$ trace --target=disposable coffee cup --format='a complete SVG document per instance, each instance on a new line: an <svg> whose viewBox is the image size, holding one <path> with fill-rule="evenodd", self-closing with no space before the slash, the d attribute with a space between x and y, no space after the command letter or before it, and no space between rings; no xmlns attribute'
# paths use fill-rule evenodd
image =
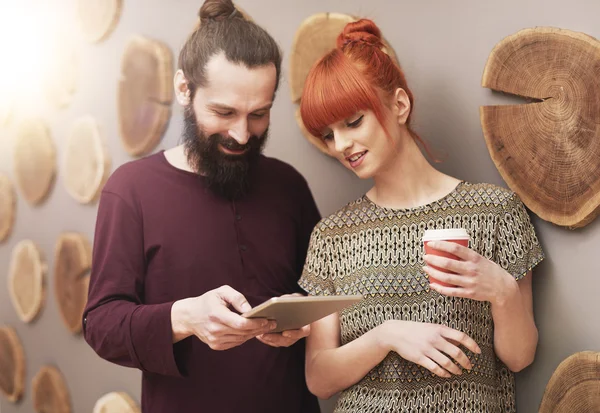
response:
<svg viewBox="0 0 600 413"><path fill-rule="evenodd" d="M452 254L430 248L428 245L430 241L441 241L454 242L463 246L468 247L470 237L465 229L460 228L458 229L446 229L426 230L422 239L424 247L425 254L439 256L457 260L461 260L459 258ZM429 276L429 283L436 283L440 285L453 287L453 285L448 284ZM440 271L453 274L453 272L431 265L429 266Z"/></svg>

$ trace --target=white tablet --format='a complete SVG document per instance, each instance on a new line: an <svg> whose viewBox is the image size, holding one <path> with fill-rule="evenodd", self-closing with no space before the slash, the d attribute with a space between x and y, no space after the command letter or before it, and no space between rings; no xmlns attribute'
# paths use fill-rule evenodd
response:
<svg viewBox="0 0 600 413"><path fill-rule="evenodd" d="M343 296L298 296L276 297L268 300L242 315L247 318L265 318L277 321L277 328L271 332L280 332L286 330L291 330L298 329L331 314L339 311L364 299L362 295L345 295Z"/></svg>

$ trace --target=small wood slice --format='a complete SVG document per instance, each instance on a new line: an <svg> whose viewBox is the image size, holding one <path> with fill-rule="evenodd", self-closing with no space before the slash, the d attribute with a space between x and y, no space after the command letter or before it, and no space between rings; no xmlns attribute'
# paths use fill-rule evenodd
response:
<svg viewBox="0 0 600 413"><path fill-rule="evenodd" d="M91 246L84 235L76 233L65 233L60 236L56 246L55 255L55 269L54 273L55 293L63 321L69 330L74 334L81 332L81 321L87 300L89 281L89 273L91 266Z"/></svg>
<svg viewBox="0 0 600 413"><path fill-rule="evenodd" d="M585 351L573 354L561 363L553 374L547 386L540 406L539 413L585 413L600 412L600 352Z"/></svg>
<svg viewBox="0 0 600 413"><path fill-rule="evenodd" d="M0 243L6 240L11 233L14 223L16 212L16 200L14 188L8 176L0 173Z"/></svg>
<svg viewBox="0 0 600 413"><path fill-rule="evenodd" d="M136 402L125 393L121 392L112 392L105 395L98 400L94 406L93 413L140 413L140 410Z"/></svg>
<svg viewBox="0 0 600 413"><path fill-rule="evenodd" d="M302 96L305 81L312 66L323 56L332 49L336 47L336 40L347 24L358 19L350 15L338 13L319 13L309 17L302 22L296 33L294 38L290 60L290 81L292 102L299 103ZM383 50L397 62L397 59L394 51L385 39L382 40L385 46Z"/></svg>
<svg viewBox="0 0 600 413"><path fill-rule="evenodd" d="M63 32L58 35L53 46L45 80L45 91L49 102L58 108L66 108L71 102L75 92L78 79L78 73L79 61L72 33Z"/></svg>
<svg viewBox="0 0 600 413"><path fill-rule="evenodd" d="M134 36L127 44L121 63L122 77L119 85L118 96L118 110L121 140L127 152L134 156L140 156L151 152L161 140L171 113L171 106L173 95L173 80L172 54L168 46L160 42L140 36Z"/></svg>
<svg viewBox="0 0 600 413"><path fill-rule="evenodd" d="M71 413L71 406L68 388L62 375L58 369L52 366L43 366L35 376L32 381L33 403L35 411L39 413Z"/></svg>
<svg viewBox="0 0 600 413"><path fill-rule="evenodd" d="M538 102L520 105L486 106L480 109L481 122L487 146L493 161L506 182L533 212L543 219L558 225L570 227L581 227L592 221L600 212L600 42L588 35L555 28L539 27L522 30L504 39L492 50L483 73L482 86L487 88L531 99Z"/></svg>
<svg viewBox="0 0 600 413"><path fill-rule="evenodd" d="M20 124L17 131L14 153L14 165L16 182L25 199L32 205L37 205L44 201L51 189L54 181L56 166L56 151L50 135L49 129L44 122L38 119L31 119Z"/></svg>
<svg viewBox="0 0 600 413"><path fill-rule="evenodd" d="M336 40L339 35L347 24L357 19L349 15L338 13L319 13L309 17L303 21L296 32L292 47L290 59L290 81L292 101L297 103L301 100L305 80L312 66L324 55L332 49L336 47Z"/></svg>
<svg viewBox="0 0 600 413"><path fill-rule="evenodd" d="M110 159L104 143L103 137L99 126L95 119L90 116L86 116L79 119L74 123L67 141L64 163L64 181L67 191L74 199L83 204L90 203L97 198L110 173Z"/></svg>
<svg viewBox="0 0 600 413"><path fill-rule="evenodd" d="M11 402L17 402L22 396L25 385L25 361L24 352L20 341L14 329L10 327L4 326L0 328L0 392Z"/></svg>
<svg viewBox="0 0 600 413"><path fill-rule="evenodd" d="M87 41L92 43L99 42L107 38L117 25L121 14L122 4L122 0L77 0L77 13L81 29L84 36Z"/></svg>
<svg viewBox="0 0 600 413"><path fill-rule="evenodd" d="M23 322L28 323L34 320L39 313L45 301L45 278L47 269L47 265L41 252L32 240L23 240L13 248L9 272L9 290L13 305L19 317Z"/></svg>

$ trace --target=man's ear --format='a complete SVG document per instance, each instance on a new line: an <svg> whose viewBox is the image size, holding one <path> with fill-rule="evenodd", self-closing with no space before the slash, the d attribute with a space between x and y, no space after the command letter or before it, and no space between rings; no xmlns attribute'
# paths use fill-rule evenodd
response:
<svg viewBox="0 0 600 413"><path fill-rule="evenodd" d="M182 70L178 69L174 76L174 87L176 98L179 104L183 106L188 106L191 102L191 92L188 85L188 82Z"/></svg>

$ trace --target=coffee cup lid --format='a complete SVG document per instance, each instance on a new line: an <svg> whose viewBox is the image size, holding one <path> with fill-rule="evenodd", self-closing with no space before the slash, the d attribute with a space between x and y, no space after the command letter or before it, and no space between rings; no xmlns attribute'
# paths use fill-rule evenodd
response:
<svg viewBox="0 0 600 413"><path fill-rule="evenodd" d="M460 240L469 239L469 236L466 230L461 228L457 228L453 229L444 229L430 230L426 230L423 237L423 241L446 240Z"/></svg>

